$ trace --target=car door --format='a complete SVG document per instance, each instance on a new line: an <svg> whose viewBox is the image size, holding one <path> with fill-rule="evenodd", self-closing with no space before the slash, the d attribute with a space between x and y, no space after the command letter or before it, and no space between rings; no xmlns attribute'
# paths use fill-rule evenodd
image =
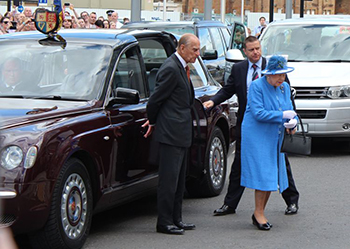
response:
<svg viewBox="0 0 350 249"><path fill-rule="evenodd" d="M155 177L157 170L157 165L149 163L149 156L150 140L143 137L145 129L140 126L147 120L146 111L146 92L145 75L143 63L139 48L135 43L120 51L118 57L112 76L112 90L122 87L125 88L138 90L140 96L140 100L138 104L117 104L108 108L111 124L114 131L114 143L112 187L133 183L138 180L151 178Z"/></svg>

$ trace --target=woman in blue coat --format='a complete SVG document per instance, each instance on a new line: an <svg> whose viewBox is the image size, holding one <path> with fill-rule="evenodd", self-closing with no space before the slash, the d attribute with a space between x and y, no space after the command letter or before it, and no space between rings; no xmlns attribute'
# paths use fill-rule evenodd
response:
<svg viewBox="0 0 350 249"><path fill-rule="evenodd" d="M264 210L271 192L279 190L281 194L288 186L288 182L285 161L285 155L279 151L283 140L284 130L294 133L297 122L296 117L290 97L291 92L289 86L285 81L286 73L293 71L295 69L287 66L287 60L283 56L275 55L269 59L266 69L261 72L264 76L252 82L249 89L248 96L247 105L242 126L242 131L241 154L242 158L241 169L241 185L250 188L255 189L255 210L252 217L253 223L261 230L269 230L272 226L265 217Z"/></svg>

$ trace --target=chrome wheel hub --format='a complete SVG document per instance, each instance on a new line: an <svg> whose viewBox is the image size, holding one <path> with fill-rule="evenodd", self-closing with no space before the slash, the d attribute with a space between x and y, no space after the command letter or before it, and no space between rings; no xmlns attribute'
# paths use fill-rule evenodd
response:
<svg viewBox="0 0 350 249"><path fill-rule="evenodd" d="M217 137L215 137L212 142L210 146L209 163L209 167L210 175L213 185L214 188L220 188L224 179L223 180L224 172L224 157L223 146L221 140Z"/></svg>
<svg viewBox="0 0 350 249"><path fill-rule="evenodd" d="M61 211L62 225L65 232L67 236L71 239L75 239L79 237L83 230L85 224L87 212L87 195L85 185L83 179L77 174L71 174L67 179L64 185L63 191L61 199Z"/></svg>

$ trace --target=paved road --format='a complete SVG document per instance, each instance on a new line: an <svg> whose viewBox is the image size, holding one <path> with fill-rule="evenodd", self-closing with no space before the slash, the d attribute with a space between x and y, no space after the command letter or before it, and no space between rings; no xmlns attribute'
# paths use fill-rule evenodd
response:
<svg viewBox="0 0 350 249"><path fill-rule="evenodd" d="M300 209L298 214L293 216L284 215L285 204L279 193L272 193L266 212L269 221L275 226L269 231L259 231L251 223L251 217L254 207L254 192L248 188L244 194L236 214L222 217L212 217L213 210L222 204L226 188L220 196L214 198L200 199L185 198L183 208L183 215L184 221L196 223L197 227L195 231L188 231L182 236L173 236L155 233L156 213L156 199L154 195L136 202L94 216L91 233L83 249L140 248L154 248L158 249L169 248L264 248L289 248L310 249L317 248L338 249L350 248L350 214L349 209L350 205L349 196L350 156L348 145L343 143L330 143L326 141L320 141L313 148L313 153L311 157L294 156L290 158L295 180L300 193Z"/></svg>
<svg viewBox="0 0 350 249"><path fill-rule="evenodd" d="M313 146L313 153L311 157L294 156L290 158L295 180L300 194L300 205L299 214L292 216L284 215L285 204L279 193L272 193L267 207L266 214L269 220L275 226L269 231L260 231L251 224L251 217L254 207L254 190L246 189L236 214L220 217L212 217L213 210L221 206L226 190L218 197L202 199L185 198L183 208L183 217L185 222L194 222L198 228L193 231L188 231L182 236L173 236L155 233L156 213L156 196L153 195L143 199L94 216L90 235L83 249L181 249L209 249L213 248L218 249L230 248L239 249L254 249L258 248L271 249L324 249L341 249L350 248L350 211L349 191L350 161L349 145L344 143L331 143L323 140L316 142L317 146ZM233 157L231 155L228 161L232 162ZM29 247L21 245L21 249Z"/></svg>

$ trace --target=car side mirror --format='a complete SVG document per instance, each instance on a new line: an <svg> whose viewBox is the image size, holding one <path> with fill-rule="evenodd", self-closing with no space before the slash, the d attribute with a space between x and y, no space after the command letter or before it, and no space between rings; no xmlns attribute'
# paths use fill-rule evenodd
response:
<svg viewBox="0 0 350 249"><path fill-rule="evenodd" d="M110 105L117 104L138 104L140 99L138 90L132 89L131 89L119 87L113 90L115 96L111 101Z"/></svg>
<svg viewBox="0 0 350 249"><path fill-rule="evenodd" d="M202 53L204 54L201 56L203 60L216 60L218 57L217 50L206 50Z"/></svg>
<svg viewBox="0 0 350 249"><path fill-rule="evenodd" d="M238 49L231 49L226 52L226 56L225 57L226 61L230 62L234 62L235 63L241 61L245 59L243 55L242 56L242 52Z"/></svg>

